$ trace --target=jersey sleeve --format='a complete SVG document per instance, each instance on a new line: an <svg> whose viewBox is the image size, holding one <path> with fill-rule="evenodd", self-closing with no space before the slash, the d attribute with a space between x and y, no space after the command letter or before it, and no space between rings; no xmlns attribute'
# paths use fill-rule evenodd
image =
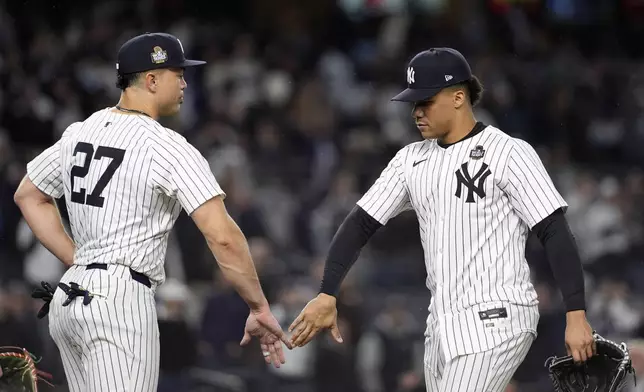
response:
<svg viewBox="0 0 644 392"><path fill-rule="evenodd" d="M53 198L57 199L63 196L64 190L61 167L61 146L64 135L54 144L46 149L30 161L27 165L27 175L30 180L39 190Z"/></svg>
<svg viewBox="0 0 644 392"><path fill-rule="evenodd" d="M404 162L405 150L403 149L396 154L381 173L379 177L370 188L357 203L366 212L380 223L384 225L392 218L403 212L412 208L404 177Z"/></svg>
<svg viewBox="0 0 644 392"><path fill-rule="evenodd" d="M184 139L180 140L173 140L168 143L156 143L155 159L157 163L155 171L157 188L167 195L178 200L184 210L189 215L207 201L217 196L226 196L213 174L207 161L197 149Z"/></svg>
<svg viewBox="0 0 644 392"><path fill-rule="evenodd" d="M568 205L556 188L534 148L524 141L517 140L509 154L501 186L508 196L511 204L522 220L528 224L531 229L540 222L555 211L560 208L565 212Z"/></svg>

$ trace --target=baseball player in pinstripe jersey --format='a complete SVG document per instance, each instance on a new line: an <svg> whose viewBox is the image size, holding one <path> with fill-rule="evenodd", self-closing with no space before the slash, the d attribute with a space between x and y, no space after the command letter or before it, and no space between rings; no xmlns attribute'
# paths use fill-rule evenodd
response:
<svg viewBox="0 0 644 392"><path fill-rule="evenodd" d="M500 392L504 390L535 339L538 320L537 297L524 256L527 236L533 229L544 246L567 308L565 340L568 351L577 361L584 361L595 352L591 329L585 317L584 284L579 256L564 215L567 205L555 188L536 152L528 143L509 136L498 129L476 121L472 108L480 100L483 89L466 60L458 51L450 48L434 48L417 54L410 62L406 72L408 88L392 99L413 103L412 115L424 140L403 147L393 158L375 182L347 217L334 237L328 253L320 294L307 305L289 328L294 346L301 346L309 342L320 330L328 328L338 342L342 341L337 325L336 295L343 278L370 237L380 227L401 212L413 209L418 218L427 274L426 284L432 294L425 336L425 374L427 390L435 392Z"/></svg>
<svg viewBox="0 0 644 392"><path fill-rule="evenodd" d="M165 280L164 263L168 235L182 208L192 218L203 234L223 273L251 308L241 344L249 343L251 336L258 336L267 362L279 367L284 360L281 342L291 345L272 314L259 282L244 235L227 213L223 201L225 196L202 155L180 135L160 125L157 118L178 113L187 86L183 76L185 67L201 65L205 62L186 59L181 42L174 36L163 33L137 35L119 49L117 67L118 87L123 91L117 106L97 111L84 121L69 125L59 141L28 163L26 175L15 194L15 200L29 225L41 242L68 267L50 303L49 331L60 351L70 389L76 392L99 391L156 391L159 371L159 336L154 299L155 290ZM64 196L68 208L72 238L64 231L54 200Z"/></svg>

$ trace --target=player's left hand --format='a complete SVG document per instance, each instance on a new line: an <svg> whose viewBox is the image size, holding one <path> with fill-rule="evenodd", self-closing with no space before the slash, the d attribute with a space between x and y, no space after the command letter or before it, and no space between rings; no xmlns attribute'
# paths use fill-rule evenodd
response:
<svg viewBox="0 0 644 392"><path fill-rule="evenodd" d="M566 317L566 321L565 342L568 355L572 355L575 362L580 363L584 362L596 354L596 345L592 333L592 329L587 320L586 315L584 310L568 311Z"/></svg>
<svg viewBox="0 0 644 392"><path fill-rule="evenodd" d="M278 322L270 312L268 315L256 314L251 311L247 319L243 337L240 343L241 347L247 345L253 336L259 339L262 352L265 360L267 364L273 364L276 368L280 368L281 364L285 364L285 358L282 347L282 341L286 344L289 349L293 348L287 339ZM281 335L276 335L273 330L281 332Z"/></svg>
<svg viewBox="0 0 644 392"><path fill-rule="evenodd" d="M339 343L343 342L338 326L337 317L336 301L335 297L324 294L320 294L309 302L289 327L289 332L294 332L291 337L291 341L294 347L302 347L311 341L318 333L321 329L330 329L331 334L335 340Z"/></svg>

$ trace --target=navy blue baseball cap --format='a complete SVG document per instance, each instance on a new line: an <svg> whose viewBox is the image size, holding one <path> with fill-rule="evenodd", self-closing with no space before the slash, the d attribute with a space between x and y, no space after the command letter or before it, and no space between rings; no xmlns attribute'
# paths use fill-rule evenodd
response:
<svg viewBox="0 0 644 392"><path fill-rule="evenodd" d="M164 33L147 33L132 38L123 44L118 51L116 68L119 74L128 74L163 68L182 68L206 64L205 61L186 59L183 47L179 39L170 34Z"/></svg>
<svg viewBox="0 0 644 392"><path fill-rule="evenodd" d="M406 73L407 82L408 88L403 91L391 99L392 101L413 102L425 101L435 96L438 92L447 87L464 82L472 78L472 71L467 61L459 51L451 48L432 48L419 53L409 62Z"/></svg>

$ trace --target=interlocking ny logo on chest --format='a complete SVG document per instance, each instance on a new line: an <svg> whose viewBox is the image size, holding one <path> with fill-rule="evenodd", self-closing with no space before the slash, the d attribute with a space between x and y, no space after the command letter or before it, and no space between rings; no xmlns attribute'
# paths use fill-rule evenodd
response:
<svg viewBox="0 0 644 392"><path fill-rule="evenodd" d="M457 184L455 195L457 198L461 198L463 193L466 192L466 196L465 203L471 203L475 202L475 194L481 199L486 196L485 189L485 181L491 174L491 172L488 165L483 162L481 166L473 176L468 169L468 163L464 162L461 166L455 173Z"/></svg>

